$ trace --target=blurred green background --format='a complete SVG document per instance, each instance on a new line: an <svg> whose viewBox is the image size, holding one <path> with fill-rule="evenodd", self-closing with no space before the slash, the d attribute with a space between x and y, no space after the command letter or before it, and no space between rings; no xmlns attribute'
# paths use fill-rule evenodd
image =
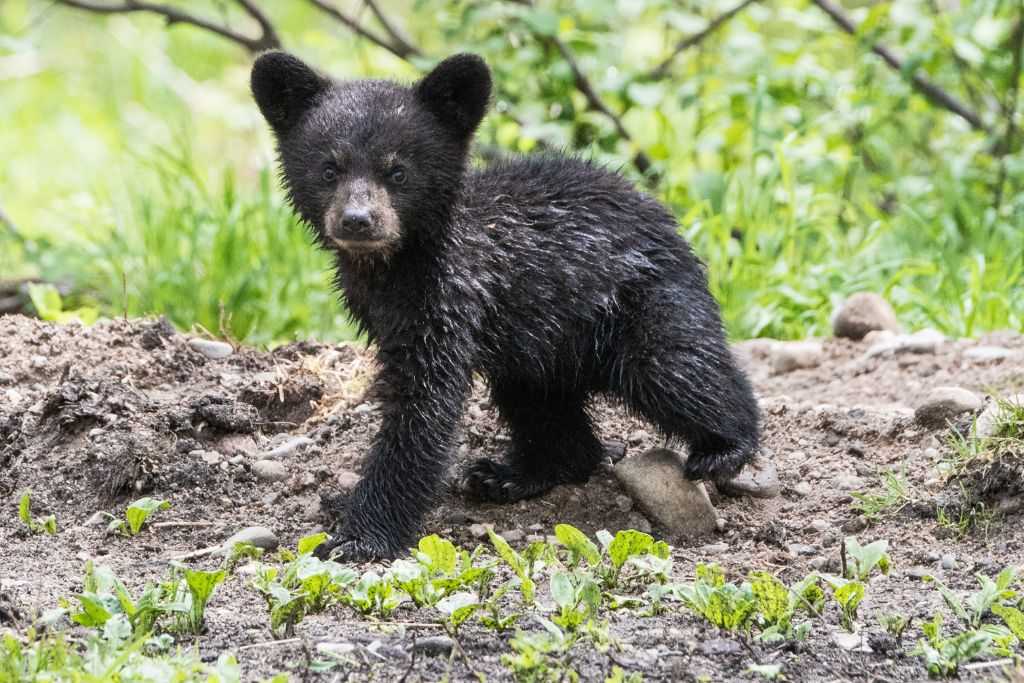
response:
<svg viewBox="0 0 1024 683"><path fill-rule="evenodd" d="M1022 0L856 2L643 0L401 0L385 4L359 0L253 0L274 27L276 42L340 77L388 77L411 81L446 54L465 49L484 55L495 71L495 103L477 138L480 157L563 148L621 169L670 205L708 269L732 337L798 338L827 332L833 306L851 292L871 289L890 298L906 327L933 326L953 336L1021 326L1024 308L1024 136L1020 134ZM62 292L33 287L35 307L46 317L163 313L183 329L196 323L260 345L297 337L341 340L354 334L330 289L329 259L315 250L283 199L275 177L272 139L246 91L253 47L149 12L98 14L46 0L0 1L0 206L10 220L0 225L0 280L12 296L26 298L23 280L42 279ZM251 38L261 36L260 25L238 0L192 0L167 5ZM896 57L898 69L871 50L879 44ZM854 36L841 28L844 17L858 27Z"/></svg>

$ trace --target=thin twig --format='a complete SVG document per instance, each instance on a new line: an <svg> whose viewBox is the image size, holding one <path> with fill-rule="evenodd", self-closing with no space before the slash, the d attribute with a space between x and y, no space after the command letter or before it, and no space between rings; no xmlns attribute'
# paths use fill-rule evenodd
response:
<svg viewBox="0 0 1024 683"><path fill-rule="evenodd" d="M395 47L405 52L405 56L417 56L421 54L420 49L415 46L389 17L382 11L377 0L365 0L366 4L384 29L389 35Z"/></svg>
<svg viewBox="0 0 1024 683"><path fill-rule="evenodd" d="M547 41L558 49L569 66L572 72L576 88L584 95L590 108L602 114L611 121L617 133L621 138L638 147L630 134L625 128L619 115L612 111L596 91L588 77L579 64L575 55L567 44L557 38L548 38ZM648 175L652 168L652 162L649 156L642 150L638 150L632 159L633 164L641 174ZM651 176L652 182L657 182L657 177Z"/></svg>
<svg viewBox="0 0 1024 683"><path fill-rule="evenodd" d="M218 522L206 521L165 521L151 524L150 527L155 529L164 528L198 527L207 527L219 524Z"/></svg>
<svg viewBox="0 0 1024 683"><path fill-rule="evenodd" d="M383 48L402 59L406 59L418 53L412 46L392 43L363 26L357 19L346 14L326 0L307 0L310 4L344 25L357 34Z"/></svg>
<svg viewBox="0 0 1024 683"><path fill-rule="evenodd" d="M1019 84L1022 68L1022 52L1024 52L1024 0L1019 1L1019 16L1010 41L1013 52L1013 58L1010 81L1008 85L1008 92L1003 106L1006 120L1006 130L1003 138L994 151L996 155L1000 157L999 169L994 194L994 207L997 211L1001 206L1003 195L1003 186L1005 182L1007 173L1007 165L1005 156L1012 152L1016 134L1018 127L1015 121L1017 111L1019 95Z"/></svg>
<svg viewBox="0 0 1024 683"><path fill-rule="evenodd" d="M916 70L910 77L910 82L914 89L931 102L955 114L965 120L976 130L988 132L980 116L957 98L927 77L922 70ZM825 13L843 30L849 34L856 36L857 27L841 8L828 0L810 0ZM886 46L879 43L875 43L870 46L871 51L878 55L893 69L902 73L906 62Z"/></svg>
<svg viewBox="0 0 1024 683"><path fill-rule="evenodd" d="M261 32L259 36L253 37L242 33L229 26L217 23L185 11L177 7L141 0L124 0L116 4L98 3L85 0L54 0L59 4L86 11L104 14L146 12L162 16L170 26L176 23L187 24L210 31L242 46L252 53L281 47L281 43L273 26L264 13L249 0L235 0L260 26Z"/></svg>
<svg viewBox="0 0 1024 683"><path fill-rule="evenodd" d="M300 637L285 639L268 641L257 643L253 643L241 646L237 648L239 651L262 647L277 646L294 643L302 640Z"/></svg>
<svg viewBox="0 0 1024 683"><path fill-rule="evenodd" d="M744 0L736 6L711 20L703 30L678 42L673 49L672 53L661 62L651 73L652 78L663 78L674 60L684 51L699 44L737 14L760 0Z"/></svg>

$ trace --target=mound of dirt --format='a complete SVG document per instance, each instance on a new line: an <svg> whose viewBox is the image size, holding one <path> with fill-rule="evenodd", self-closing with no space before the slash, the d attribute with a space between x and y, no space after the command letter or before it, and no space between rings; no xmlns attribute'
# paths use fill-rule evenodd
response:
<svg viewBox="0 0 1024 683"><path fill-rule="evenodd" d="M225 358L210 359L164 321L105 321L89 328L0 316L0 548L0 591L6 592L5 614L40 612L80 588L83 560L95 557L141 583L162 571L170 557L220 542L243 527L259 525L272 529L287 546L322 527L333 497L320 494L351 487L379 421L371 355L360 344L289 344L266 352L240 346ZM768 500L712 495L720 529L700 544L674 551L681 581L696 561L715 561L736 574L763 568L790 582L811 570L838 571L840 538L890 539L896 570L873 584L860 612L898 612L925 619L942 604L938 592L918 579L934 570L955 590L975 587L974 572L992 575L1007 563L1024 563L1024 538L1019 509L1000 504L1000 491L985 491L987 506L1004 510L982 532L960 536L938 522L938 511L964 504L958 482L945 482L949 429L916 424L913 411L934 387L958 386L982 395L1019 392L1024 385L1024 337L1002 332L979 340L941 341L932 348L870 353L871 341L824 340L812 366L774 374L773 341L755 340L738 345L737 352L748 369L762 405L765 456L779 469L783 495ZM561 487L541 498L508 506L471 503L452 492L429 518L423 533L436 532L470 547L479 542L480 523L489 523L519 544L564 522L591 533L600 529L651 528L607 467L581 487ZM680 612L642 619L624 613L613 618L612 631L624 644L615 661L656 681L706 674L716 681L738 678L753 661L744 649L704 647L724 636ZM249 679L269 674L301 656L303 643L237 651L239 647L268 640L265 609L257 595L240 583L224 586L210 608L202 652L236 649ZM877 677L888 680L917 680L924 674L919 661L895 652L850 652L836 648L825 625L813 631L804 654L772 652L790 680ZM299 626L305 639L383 640L385 654L368 666L376 676L401 676L409 661L387 651L403 652L402 635L327 614L309 618ZM468 402L460 434L459 459L500 456L507 441L480 382ZM140 494L169 500L172 508L162 518L174 522L132 538L105 535L97 511L118 513ZM871 521L856 513L850 492L882 490L876 473L886 469L904 473L913 496L900 513ZM610 404L599 401L594 408L603 440L627 443L627 456L662 444L654 430ZM460 644L481 670L503 679L494 633L466 627ZM17 517L17 498L31 488L34 514L54 514L59 522L57 539L26 533ZM596 676L610 668L608 657L596 652L581 664L581 674ZM446 658L427 658L416 671L422 681L443 675ZM1005 353L967 353L978 348L1001 348Z"/></svg>

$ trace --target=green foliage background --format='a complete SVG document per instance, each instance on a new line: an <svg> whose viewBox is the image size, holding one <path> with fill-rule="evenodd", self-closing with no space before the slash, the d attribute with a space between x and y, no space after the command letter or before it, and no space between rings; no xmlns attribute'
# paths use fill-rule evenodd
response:
<svg viewBox="0 0 1024 683"><path fill-rule="evenodd" d="M659 0L404 0L385 7L419 53L404 59L355 35L302 0L263 2L285 46L340 77L389 77L411 80L440 58L459 49L481 53L495 69L495 106L478 135L480 155L564 148L622 169L670 205L704 261L733 338L826 334L833 305L853 291L872 290L890 297L906 327L934 326L951 335L975 335L990 329L1020 328L1024 310L1024 156L1020 131L1020 0L846 2L841 9L860 26L855 37L844 32L814 3L797 0L755 1L658 70L679 42L704 30L735 1ZM41 1L5 0L0 9L0 203L18 226L20 237L0 226L0 279L35 276L73 282L72 305L96 304L109 316L122 312L122 272L130 314L164 313L180 326L219 327L222 305L232 334L259 344L310 335L334 340L352 335L329 287L328 258L314 251L284 203L274 177L272 141L247 93L249 52L209 32L142 14L102 17ZM925 98L909 81L917 70L978 114L979 128ZM252 33L255 26L232 3L198 0L176 5ZM622 127L590 104L573 69L574 64ZM379 34L382 28L360 2L336 3ZM880 41L906 60L902 71L894 70L869 48ZM645 176L632 161L641 152L651 161Z"/></svg>

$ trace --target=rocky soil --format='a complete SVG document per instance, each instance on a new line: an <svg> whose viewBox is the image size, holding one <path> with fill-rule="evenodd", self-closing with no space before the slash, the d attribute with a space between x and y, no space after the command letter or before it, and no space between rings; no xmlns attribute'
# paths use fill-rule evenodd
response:
<svg viewBox="0 0 1024 683"><path fill-rule="evenodd" d="M633 488L627 493L611 462L584 487L562 487L539 499L508 506L469 503L455 492L445 497L424 528L470 548L485 538L487 523L518 547L562 522L589 532L638 528L675 542L676 580L691 580L695 562L715 561L737 576L754 569L770 570L788 583L813 570L838 571L841 538L853 534L863 542L888 538L895 566L889 575L872 578L861 612L863 639L847 643L835 622L816 625L805 647L786 650L752 646L718 631L680 607L647 619L626 611L611 614L611 633L622 641L622 651L580 653L576 662L585 681L605 676L614 664L656 680L745 680L750 663L779 662L788 680L918 680L925 677L921 660L905 656L917 635L899 644L885 640L872 617L875 612L906 613L920 623L943 604L937 591L919 579L932 572L959 593L976 589L975 572L993 576L1007 564L1024 564L1023 491L1009 486L976 492L947 481L950 422L964 430L991 401L990 395L1024 392L1024 336L998 332L977 340L951 340L929 331L901 336L891 323L865 328L853 321L842 331L861 340L838 338L793 343L753 340L736 348L754 383L763 410L763 461L778 470L778 480L747 483L756 490L779 489L775 497L726 496L708 486L711 522L700 527L701 536L683 540ZM169 559L214 545L247 527L264 526L286 548L325 525L320 493L352 488L379 417L370 386L374 360L359 344L325 345L300 342L264 351L181 335L163 321L104 321L90 328L54 325L19 316L3 316L0 323L0 600L23 613L45 610L81 588L84 561L108 563L134 588L163 575ZM410 671L413 640L444 633L430 623L397 628L368 622L340 608L305 620L293 640L275 644L268 632L266 606L243 579L222 584L208 610L208 629L199 646L205 656L232 649L251 680L303 663L316 642L353 643L363 664L343 675L440 680L449 658L421 648ZM466 407L458 458L500 456L506 441L481 382ZM625 462L664 444L651 428L608 403L594 405L603 440L625 445ZM851 492L880 492L879 470L905 471L913 499L897 513L872 522L857 514ZM106 535L102 511L118 513L142 494L168 499L172 507L138 538ZM509 637L468 625L460 639L469 661L493 681L509 677L499 662ZM26 487L32 491L34 513L56 515L57 535L29 534L17 516L18 498ZM979 499L992 514L963 537L937 520L975 509ZM999 668L965 670L964 678L999 676ZM468 676L463 663L455 664L454 680ZM217 560L202 558L197 566L214 567Z"/></svg>

